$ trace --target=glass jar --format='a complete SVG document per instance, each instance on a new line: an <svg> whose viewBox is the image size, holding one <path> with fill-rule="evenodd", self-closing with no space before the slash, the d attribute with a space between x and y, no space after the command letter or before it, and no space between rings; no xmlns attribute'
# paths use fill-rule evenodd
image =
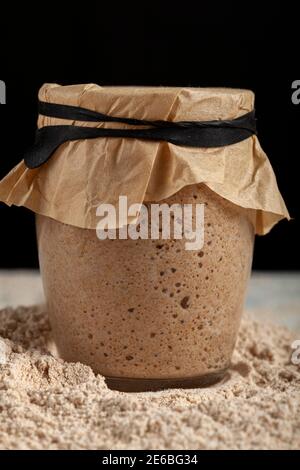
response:
<svg viewBox="0 0 300 470"><path fill-rule="evenodd" d="M103 374L110 388L126 391L156 390L173 387L187 388L210 385L222 379L229 367L238 332L252 260L254 237L254 227L251 218L251 212L224 199L203 184L187 186L163 202L170 204L204 204L204 247L197 251L186 251L184 239L156 240L108 239L99 241L95 230L78 228L41 215L37 215L37 233L40 265L51 324L59 353L66 361L78 361L90 365L96 373Z"/></svg>

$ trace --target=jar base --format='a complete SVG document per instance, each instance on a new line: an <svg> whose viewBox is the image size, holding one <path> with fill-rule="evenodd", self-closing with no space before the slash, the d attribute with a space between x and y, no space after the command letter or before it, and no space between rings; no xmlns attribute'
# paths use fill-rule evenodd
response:
<svg viewBox="0 0 300 470"><path fill-rule="evenodd" d="M227 368L223 370L195 377L179 378L152 379L140 378L114 377L105 377L105 381L108 387L112 390L127 392L142 392L159 391L169 389L184 389L203 388L211 386L221 381L225 376L228 369Z"/></svg>

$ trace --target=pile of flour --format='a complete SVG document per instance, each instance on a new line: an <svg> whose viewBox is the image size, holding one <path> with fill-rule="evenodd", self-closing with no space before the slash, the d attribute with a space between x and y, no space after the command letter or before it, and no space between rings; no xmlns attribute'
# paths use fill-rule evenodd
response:
<svg viewBox="0 0 300 470"><path fill-rule="evenodd" d="M67 363L55 357L51 333L46 313L41 307L21 308L0 310L0 449L296 449L300 447L300 367L291 364L293 336L288 330L278 326L256 322L247 317L243 320L232 366L225 380L219 385L203 390L175 390L152 393L128 394L111 391L106 387L103 377L95 375L90 368L79 363Z"/></svg>

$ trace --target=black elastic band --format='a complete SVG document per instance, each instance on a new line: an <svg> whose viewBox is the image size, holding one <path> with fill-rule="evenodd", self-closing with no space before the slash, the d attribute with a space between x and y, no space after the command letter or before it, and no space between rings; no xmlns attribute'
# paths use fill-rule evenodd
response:
<svg viewBox="0 0 300 470"><path fill-rule="evenodd" d="M86 127L71 125L64 125L46 126L37 130L34 146L26 152L24 159L27 168L36 168L46 162L60 145L69 141L107 137L131 138L158 141L165 141L177 145L189 147L207 148L228 146L244 140L256 133L256 125L255 112L253 111L233 120L197 121L183 121L179 122L138 120L138 119L115 117L96 112L91 110L73 106L39 102L39 114L46 116L73 121L96 122L113 122L136 126L143 126L143 129L119 129Z"/></svg>

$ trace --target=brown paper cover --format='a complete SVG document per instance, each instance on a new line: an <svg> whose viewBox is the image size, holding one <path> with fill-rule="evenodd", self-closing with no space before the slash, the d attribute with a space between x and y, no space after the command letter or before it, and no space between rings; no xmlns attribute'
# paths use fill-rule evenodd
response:
<svg viewBox="0 0 300 470"><path fill-rule="evenodd" d="M21 161L0 183L0 200L9 205L25 206L35 212L74 226L95 229L99 219L96 215L96 209L100 203L118 204L119 195L128 195L128 205L145 201L160 201L174 194L186 185L203 183L219 195L237 205L254 211L255 230L257 234L266 234L279 220L290 217L279 190L273 170L255 135L245 141L226 147L209 149L180 147L169 143L119 138L101 138L69 142L62 144L49 161L39 168L31 170ZM94 84L67 86L46 83L39 92L40 101L79 106L110 115L148 120L192 121L234 119L252 110L254 105L254 94L249 90L210 88L118 87L102 87ZM100 127L130 127L112 123L72 122L39 115L38 127L63 124Z"/></svg>

